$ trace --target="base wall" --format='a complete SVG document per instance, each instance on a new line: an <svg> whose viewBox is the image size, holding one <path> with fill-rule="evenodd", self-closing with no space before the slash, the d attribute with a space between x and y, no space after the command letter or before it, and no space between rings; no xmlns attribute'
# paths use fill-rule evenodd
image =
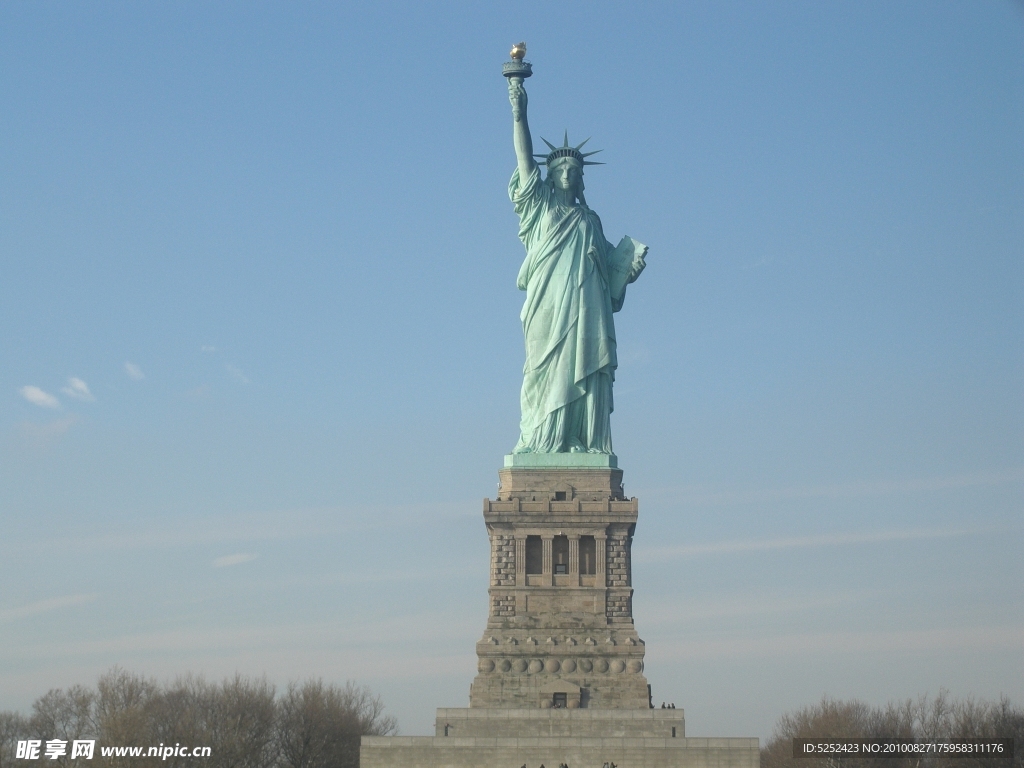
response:
<svg viewBox="0 0 1024 768"><path fill-rule="evenodd" d="M613 710L561 709L495 709L473 708L439 708L436 713L435 737L446 736L460 738L529 738L533 737L618 738L634 738L683 739L685 735L684 711L680 709Z"/></svg>
<svg viewBox="0 0 1024 768"><path fill-rule="evenodd" d="M624 768L759 768L759 739L555 738L520 738L362 737L360 768L507 768L524 764L532 768L540 765L557 766L564 763L575 768L597 768L607 762L613 762Z"/></svg>

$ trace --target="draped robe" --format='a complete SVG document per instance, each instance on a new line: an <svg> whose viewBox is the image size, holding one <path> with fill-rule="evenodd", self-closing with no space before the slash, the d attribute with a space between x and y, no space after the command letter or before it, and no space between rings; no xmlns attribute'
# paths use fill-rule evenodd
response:
<svg viewBox="0 0 1024 768"><path fill-rule="evenodd" d="M519 236L527 250L516 285L527 294L521 314L526 351L521 399L521 436L514 453L548 453L576 451L611 453L610 414L613 409L612 386L617 363L612 300L609 289L607 258L614 248L605 238L599 217L585 205L568 206L559 202L551 186L541 180L537 166L523 184L517 168L511 179L508 192L520 219Z"/></svg>

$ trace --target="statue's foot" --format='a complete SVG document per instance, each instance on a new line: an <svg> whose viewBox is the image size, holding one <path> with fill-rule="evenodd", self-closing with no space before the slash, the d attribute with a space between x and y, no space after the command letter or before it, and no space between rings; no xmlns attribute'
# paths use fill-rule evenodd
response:
<svg viewBox="0 0 1024 768"><path fill-rule="evenodd" d="M581 442L577 440L573 440L570 445L569 452L572 453L582 453L587 452L587 449L583 446Z"/></svg>
<svg viewBox="0 0 1024 768"><path fill-rule="evenodd" d="M533 449L525 439L521 436L515 447L514 447L511 454L519 454L534 453Z"/></svg>

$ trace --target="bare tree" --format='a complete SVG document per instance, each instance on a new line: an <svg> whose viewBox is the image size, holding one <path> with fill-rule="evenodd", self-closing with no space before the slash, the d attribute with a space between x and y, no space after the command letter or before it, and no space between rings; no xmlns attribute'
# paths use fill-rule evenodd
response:
<svg viewBox="0 0 1024 768"><path fill-rule="evenodd" d="M821 702L781 717L772 736L761 751L761 768L1012 768L1022 768L1024 757L1019 745L1024 744L1024 710L1014 707L1006 697L996 703L967 699L954 701L944 689L935 698L923 696L872 708L861 702L823 698ZM854 739L935 743L993 738L1014 738L1015 754L1012 763L1004 758L959 756L945 757L911 755L897 759L882 759L844 756L793 758L792 743L793 738L824 739Z"/></svg>
<svg viewBox="0 0 1024 768"><path fill-rule="evenodd" d="M175 747L211 746L213 723L216 707L215 687L206 682L203 678L187 675L162 688L150 701L148 707L152 722L153 744ZM170 768L181 768L190 762L188 757L172 756L163 761Z"/></svg>
<svg viewBox="0 0 1024 768"><path fill-rule="evenodd" d="M191 675L181 677L163 688L150 704L154 738L166 746L184 748L211 747L211 757L203 763L210 768L273 768L277 762L277 747L275 732L274 688L264 679L248 679L236 674L233 678L216 685ZM172 756L162 761L168 768L178 768L192 764L190 756Z"/></svg>
<svg viewBox="0 0 1024 768"><path fill-rule="evenodd" d="M155 744L152 723L153 705L159 693L159 685L154 681L116 667L101 676L97 684L97 697L95 709L95 717L99 732L100 744L129 746ZM135 768L146 764L145 757L115 756L102 757L97 755L101 762L110 768Z"/></svg>
<svg viewBox="0 0 1024 768"><path fill-rule="evenodd" d="M39 765L63 768L196 768L191 749L209 746L211 755L202 762L208 768L358 768L359 736L396 732L395 718L386 715L380 698L351 682L339 687L316 680L291 685L279 699L265 678L246 678L238 674L218 684L188 674L166 685L116 667L100 677L95 690L77 686L66 690L54 689L35 701L30 719L15 713L0 713L0 768L30 768L37 763L15 760L16 741L27 739L68 741L67 754L53 761L40 754ZM102 754L103 747L159 747L175 749L179 754L158 757ZM77 739L96 739L93 761L71 760L71 743Z"/></svg>
<svg viewBox="0 0 1024 768"><path fill-rule="evenodd" d="M291 683L279 703L278 737L282 763L285 768L359 768L359 739L361 735L386 735L396 731L397 725L393 717L385 716L382 702L367 689L359 687L349 680L344 687L324 684L322 680L310 680L300 685Z"/></svg>
<svg viewBox="0 0 1024 768"><path fill-rule="evenodd" d="M274 688L264 679L248 679L237 675L232 679L223 681L215 690L214 705L211 710L211 746L215 755L215 764L210 768L273 768L278 762L278 741L275 734L276 714Z"/></svg>
<svg viewBox="0 0 1024 768"><path fill-rule="evenodd" d="M28 730L38 738L43 740L58 739L66 742L66 754L48 762L61 768L84 768L86 764L82 758L71 759L73 742L77 739L96 738L98 728L94 716L95 693L89 689L77 685L67 689L52 689L33 703L33 713L28 722Z"/></svg>
<svg viewBox="0 0 1024 768"><path fill-rule="evenodd" d="M15 767L16 744L18 740L27 738L27 721L20 713L8 711L0 712L0 768L11 768Z"/></svg>

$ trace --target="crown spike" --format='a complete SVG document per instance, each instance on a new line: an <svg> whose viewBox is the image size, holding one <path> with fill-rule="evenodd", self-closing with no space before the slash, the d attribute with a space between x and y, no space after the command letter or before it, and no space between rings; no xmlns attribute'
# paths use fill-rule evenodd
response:
<svg viewBox="0 0 1024 768"><path fill-rule="evenodd" d="M538 153L533 157L544 158L549 169L551 168L553 163L559 162L563 159L570 159L582 165L601 165L605 163L584 160L586 158L604 150L596 150L584 153L580 151L590 140L590 136L577 146L569 145L567 129L563 135L563 146L557 147L546 139L540 137L551 151L546 155Z"/></svg>

